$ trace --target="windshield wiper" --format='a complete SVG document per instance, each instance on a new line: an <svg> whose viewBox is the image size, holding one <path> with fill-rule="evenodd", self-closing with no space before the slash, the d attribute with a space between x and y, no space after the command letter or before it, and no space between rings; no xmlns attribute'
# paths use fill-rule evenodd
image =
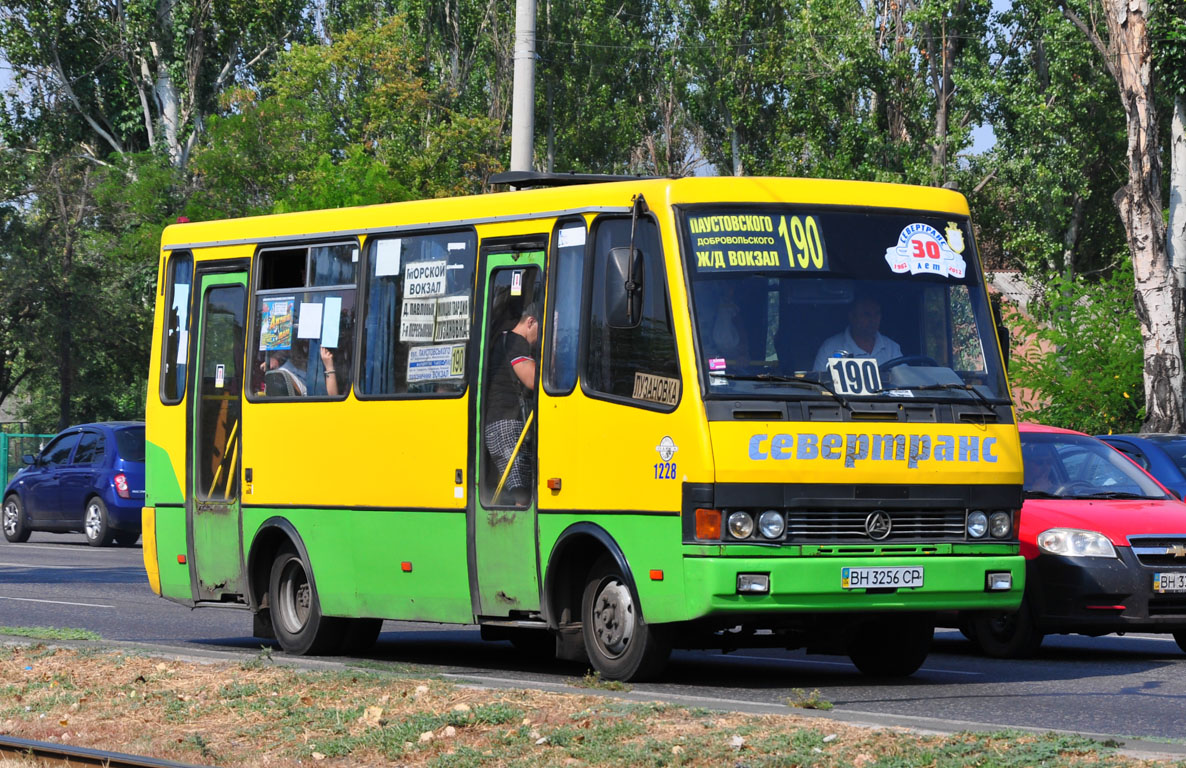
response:
<svg viewBox="0 0 1186 768"><path fill-rule="evenodd" d="M1078 495L1073 498L1080 499L1134 499L1147 500L1161 498L1137 493L1112 491Z"/></svg>
<svg viewBox="0 0 1186 768"><path fill-rule="evenodd" d="M991 411L993 410L994 403L988 399L985 395L973 386L968 384L960 383L944 383L940 384L933 384L903 387L906 389L913 390L960 390L968 392L982 405Z"/></svg>
<svg viewBox="0 0 1186 768"><path fill-rule="evenodd" d="M832 385L823 381L814 381L807 379L776 374L758 374L750 375L710 372L710 376L719 376L730 380L745 381L773 382L814 388L828 392L834 398L845 408L851 409L846 400L834 389Z"/></svg>
<svg viewBox="0 0 1186 768"><path fill-rule="evenodd" d="M1056 499L1064 498L1062 496L1045 491L1037 490L1027 490L1023 492L1025 498Z"/></svg>

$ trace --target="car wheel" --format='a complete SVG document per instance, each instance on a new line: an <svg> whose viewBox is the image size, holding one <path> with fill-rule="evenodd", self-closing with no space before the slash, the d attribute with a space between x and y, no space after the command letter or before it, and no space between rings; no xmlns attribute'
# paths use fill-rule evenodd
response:
<svg viewBox="0 0 1186 768"><path fill-rule="evenodd" d="M585 649L594 669L607 679L627 681L651 679L661 672L670 654L670 648L665 632L645 622L627 580L612 557L604 556L594 566L588 576L582 599L582 630Z"/></svg>
<svg viewBox="0 0 1186 768"><path fill-rule="evenodd" d="M284 651L297 655L330 653L337 650L343 640L345 620L322 616L316 589L310 577L311 570L300 555L289 545L280 549L272 565L269 582L269 605L273 628L277 640Z"/></svg>
<svg viewBox="0 0 1186 768"><path fill-rule="evenodd" d="M1173 633L1174 640L1182 651L1186 652L1186 631L1178 631Z"/></svg>
<svg viewBox="0 0 1186 768"><path fill-rule="evenodd" d="M109 546L113 537L113 532L109 525L107 512L105 504L100 497L92 497L87 501L84 512L84 533L89 545L99 547Z"/></svg>
<svg viewBox="0 0 1186 768"><path fill-rule="evenodd" d="M933 617L913 615L880 618L858 625L853 631L847 650L850 660L866 676L884 678L907 677L919 669L928 655L933 637L934 621Z"/></svg>
<svg viewBox="0 0 1186 768"><path fill-rule="evenodd" d="M118 531L113 534L113 541L116 546L121 547L130 547L136 544L140 537L140 533L133 531L128 532Z"/></svg>
<svg viewBox="0 0 1186 768"><path fill-rule="evenodd" d="M975 643L984 654L996 658L1025 658L1033 655L1041 645L1044 635L1037 630L1027 598L1023 598L1022 603L1016 612L984 612L976 614L972 620Z"/></svg>
<svg viewBox="0 0 1186 768"><path fill-rule="evenodd" d="M14 543L21 543L27 541L31 532L25 522L21 503L17 495L13 494L5 499L0 513L4 535L7 541Z"/></svg>

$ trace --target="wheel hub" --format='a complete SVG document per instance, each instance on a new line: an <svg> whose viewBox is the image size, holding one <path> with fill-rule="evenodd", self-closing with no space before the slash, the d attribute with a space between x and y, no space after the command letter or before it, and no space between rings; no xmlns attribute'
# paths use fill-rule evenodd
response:
<svg viewBox="0 0 1186 768"><path fill-rule="evenodd" d="M92 540L98 538L101 525L101 517L97 506L93 504L87 506L85 522L85 528L87 537Z"/></svg>
<svg viewBox="0 0 1186 768"><path fill-rule="evenodd" d="M11 536L15 536L17 527L17 512L15 504L9 502L3 506L3 529L6 535Z"/></svg>
<svg viewBox="0 0 1186 768"><path fill-rule="evenodd" d="M625 652L628 647L633 634L636 621L632 597L627 586L617 581L609 581L599 593L594 603L593 620L594 635L608 656L615 657Z"/></svg>

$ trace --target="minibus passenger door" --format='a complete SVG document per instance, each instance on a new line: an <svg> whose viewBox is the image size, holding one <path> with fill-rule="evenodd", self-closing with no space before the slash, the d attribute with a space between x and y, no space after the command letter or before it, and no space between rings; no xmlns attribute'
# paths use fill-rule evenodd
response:
<svg viewBox="0 0 1186 768"><path fill-rule="evenodd" d="M536 538L536 459L537 399L540 326L544 295L542 273L544 239L536 250L485 251L482 333L480 337L477 425L474 436L476 486L472 561L478 589L478 609L481 616L511 616L538 612L540 606ZM532 387L524 386L519 373L532 370ZM524 319L524 311L534 315L532 322Z"/></svg>
<svg viewBox="0 0 1186 768"><path fill-rule="evenodd" d="M246 272L201 275L196 367L189 434L188 490L186 498L189 563L194 600L222 600L223 595L242 595L242 560L239 468L246 303Z"/></svg>

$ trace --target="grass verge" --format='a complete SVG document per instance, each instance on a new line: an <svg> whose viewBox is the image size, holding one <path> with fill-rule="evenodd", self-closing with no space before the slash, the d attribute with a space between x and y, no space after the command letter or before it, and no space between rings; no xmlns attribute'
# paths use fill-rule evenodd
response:
<svg viewBox="0 0 1186 768"><path fill-rule="evenodd" d="M32 639L53 641L58 640L101 640L102 636L92 631L83 629L42 627L0 626L0 635L6 635L24 637Z"/></svg>
<svg viewBox="0 0 1186 768"><path fill-rule="evenodd" d="M194 763L255 767L372 765L391 763L438 768L490 766L694 766L898 768L1137 766L1154 764L1117 755L1112 747L1075 736L1010 732L923 736L891 728L871 729L790 714L763 716L724 713L652 703L638 703L588 694L474 689L442 681L374 670L302 671L275 664L265 655L240 663L197 664L111 651L60 649L31 645L0 647L0 733Z"/></svg>

